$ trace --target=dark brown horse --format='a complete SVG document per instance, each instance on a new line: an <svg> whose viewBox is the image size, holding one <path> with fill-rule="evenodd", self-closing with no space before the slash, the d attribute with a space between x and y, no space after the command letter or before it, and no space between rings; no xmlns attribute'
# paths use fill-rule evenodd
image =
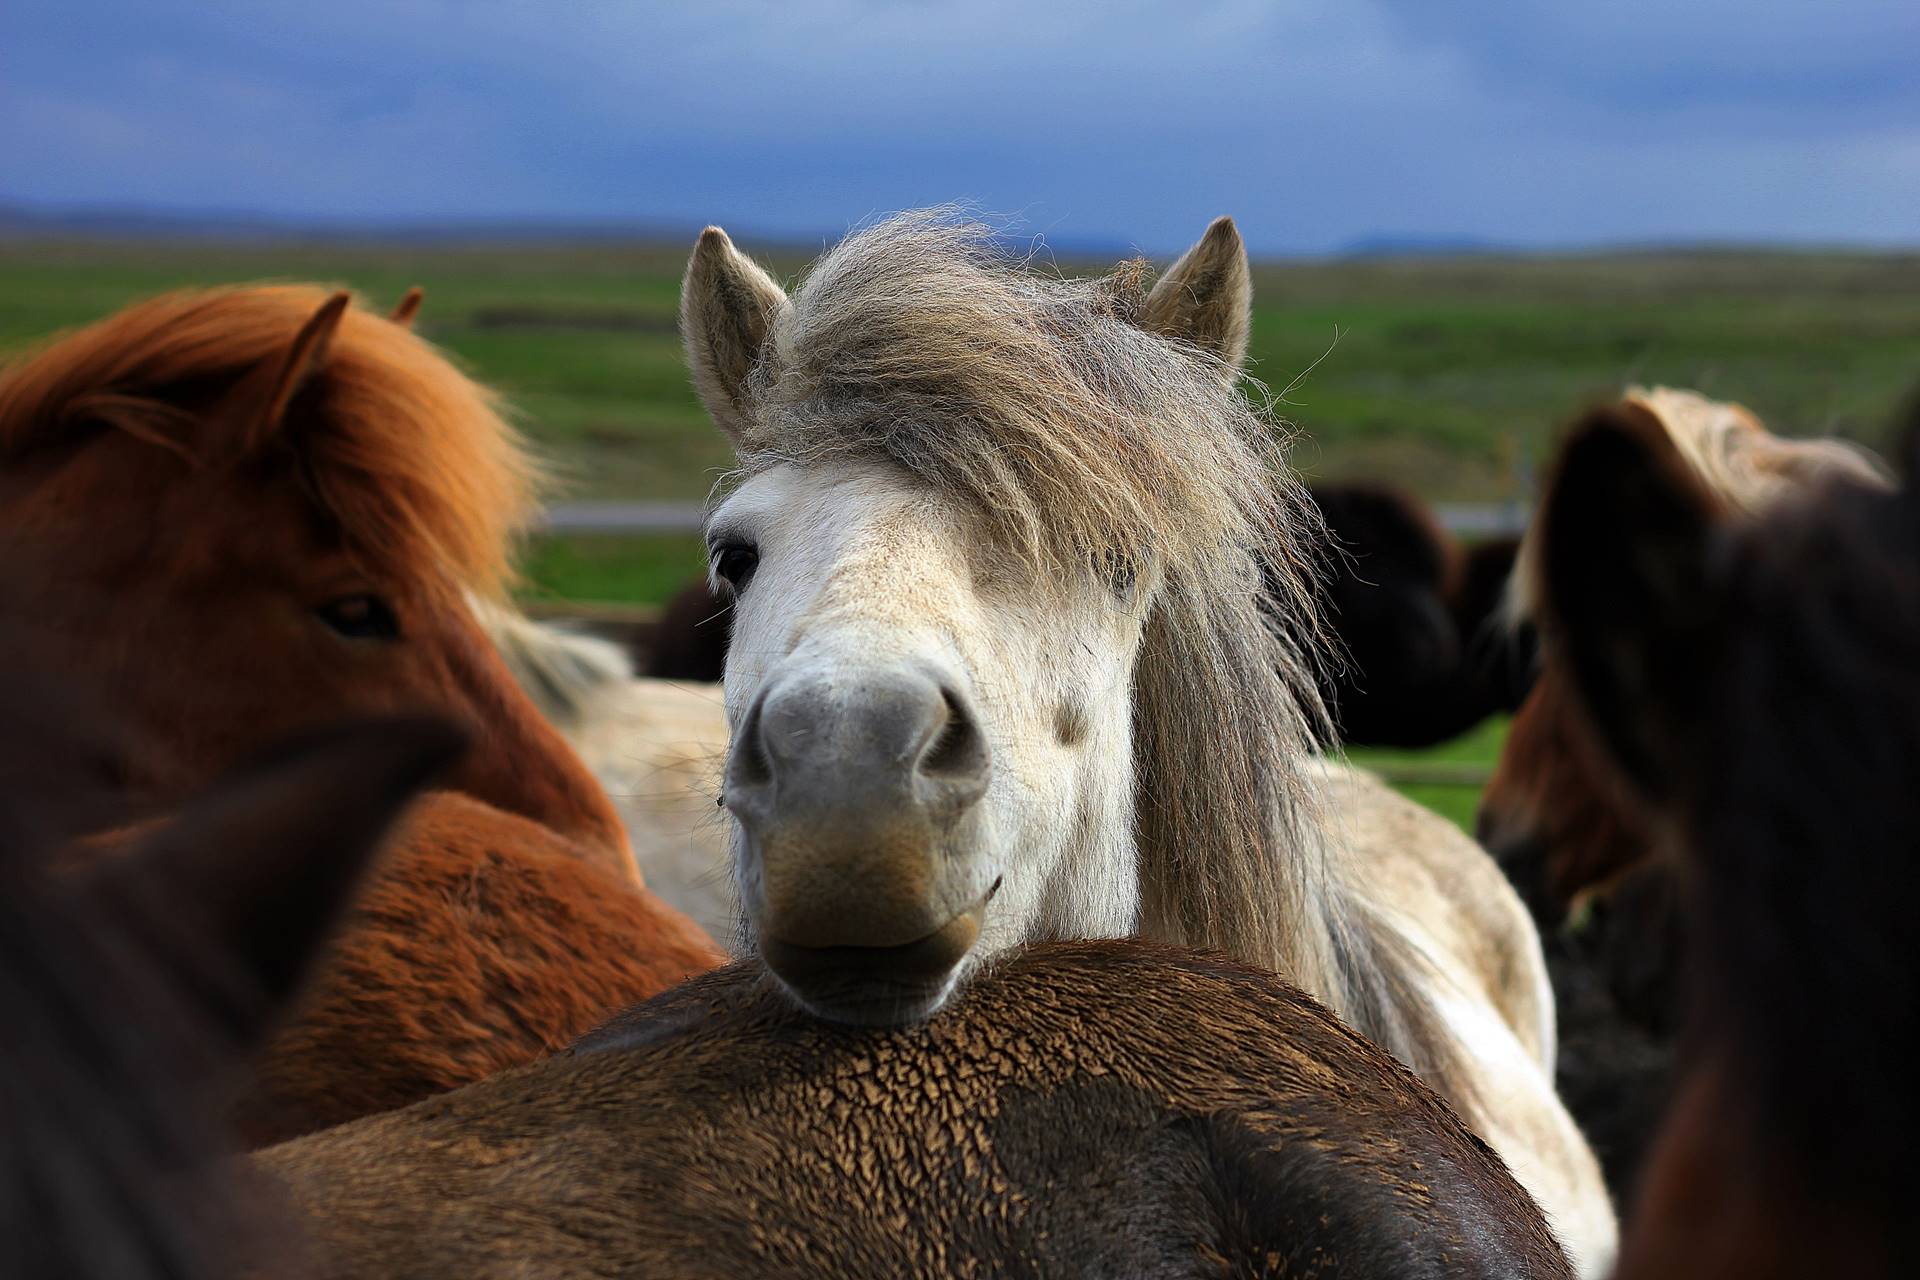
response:
<svg viewBox="0 0 1920 1280"><path fill-rule="evenodd" d="M131 819L157 820L223 769L284 735L356 714L427 711L467 726L475 748L408 825L407 836L380 865L305 1010L265 1057L263 1093L244 1106L248 1135L262 1142L451 1088L563 1045L608 1014L723 959L700 930L640 888L617 815L591 774L515 685L475 618L468 593L497 591L507 576L513 534L532 503L533 469L487 393L406 328L314 287L270 287L168 295L133 307L31 354L0 375L0 520L6 600L32 630L0 641L0 655L18 669L28 639L35 659L99 692L128 726L111 768Z"/></svg>
<svg viewBox="0 0 1920 1280"><path fill-rule="evenodd" d="M456 756L460 737L444 726L419 721L365 721L283 749L193 801L165 831L80 880L48 878L49 842L77 824L71 804L54 824L22 821L86 793L87 759L100 760L107 740L75 753L72 704L23 706L15 686L0 707L0 786L7 820L0 842L0 1227L0 1275L110 1280L224 1276L250 1261L272 1258L277 1275L291 1275L285 1234L268 1227L267 1202L223 1160L232 1143L220 1116L248 1056L283 1010L388 827L421 785Z"/></svg>
<svg viewBox="0 0 1920 1280"><path fill-rule="evenodd" d="M1456 737L1488 716L1517 706L1531 678L1531 653L1526 638L1497 624L1516 545L1509 539L1463 548L1424 501L1397 486L1377 483L1316 484L1310 491L1324 518L1333 548L1325 584L1328 619L1337 635L1344 662L1324 679L1321 691L1343 742L1349 745L1429 746Z"/></svg>
<svg viewBox="0 0 1920 1280"><path fill-rule="evenodd" d="M1579 896L1615 885L1647 856L1652 843L1647 817L1594 753L1582 728L1570 677L1550 646L1543 651L1541 674L1513 722L1499 765L1482 799L1478 831L1545 927L1556 927ZM1829 439L1794 440L1769 433L1745 408L1665 388L1631 392L1607 412L1636 418L1646 430L1663 433L1694 477L1733 512L1748 517L1831 479L1844 478L1868 485L1885 484L1884 472L1873 457L1850 443ZM1522 604L1573 584L1552 582L1551 571L1532 543L1522 551L1516 583Z"/></svg>
<svg viewBox="0 0 1920 1280"><path fill-rule="evenodd" d="M714 683L722 680L730 631L731 602L714 591L704 576L688 582L669 600L647 637L641 673L649 677Z"/></svg>
<svg viewBox="0 0 1920 1280"><path fill-rule="evenodd" d="M1741 519L1656 422L1626 406L1597 415L1568 449L1542 515L1543 629L1564 663L1582 720L1623 787L1638 799L1661 854L1677 869L1689 926L1691 987L1683 1082L1645 1176L1622 1254L1621 1280L1707 1276L1782 1277L1827 1274L1866 1278L1920 1275L1911 1211L1920 1187L1913 1152L1920 1126L1910 1047L1920 1035L1920 971L1909 940L1920 824L1913 769L1920 752L1920 499L1911 486L1920 451L1910 450L1908 490L1896 496L1840 475L1754 519Z"/></svg>
<svg viewBox="0 0 1920 1280"><path fill-rule="evenodd" d="M1128 1275L1135 1276L1569 1276L1569 1270L1535 1206L1494 1156L1420 1080L1282 980L1237 963L1139 942L1082 942L1035 947L995 967L925 1025L890 1030L837 1027L799 1014L764 975L743 964L694 981L621 1017L564 1056L262 1153L258 1165L284 1184L335 1277L678 1276Z"/></svg>

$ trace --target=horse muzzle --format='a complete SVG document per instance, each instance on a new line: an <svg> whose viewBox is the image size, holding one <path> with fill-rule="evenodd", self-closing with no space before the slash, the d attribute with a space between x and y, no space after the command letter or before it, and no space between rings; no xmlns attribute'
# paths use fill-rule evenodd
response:
<svg viewBox="0 0 1920 1280"><path fill-rule="evenodd" d="M766 965L804 1007L821 1016L856 1023L895 1023L923 1017L945 1001L979 935L994 888L980 889L987 870L976 863L980 805L991 778L991 754L961 683L929 667L915 665L843 676L793 673L771 681L751 703L729 753L723 800L738 822L742 901Z"/></svg>

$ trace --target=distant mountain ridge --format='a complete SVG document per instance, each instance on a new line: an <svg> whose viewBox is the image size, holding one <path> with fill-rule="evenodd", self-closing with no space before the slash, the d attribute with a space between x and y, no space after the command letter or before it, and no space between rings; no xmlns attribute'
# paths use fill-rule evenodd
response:
<svg viewBox="0 0 1920 1280"><path fill-rule="evenodd" d="M1514 246L1483 238L1459 235L1431 235L1415 233L1374 233L1347 241L1333 256L1349 258L1471 256L1512 253Z"/></svg>
<svg viewBox="0 0 1920 1280"><path fill-rule="evenodd" d="M426 218L407 220L340 217L307 218L218 209L158 209L136 205L50 206L0 199L0 242L45 239L124 241L213 241L238 244L373 242L394 244L615 243L673 246L692 244L703 224L653 220L537 218ZM1912 253L1913 248L1835 244L1741 242L1732 240L1646 241L1590 245L1524 246L1481 237L1410 232L1376 232L1358 236L1327 252L1279 251L1255 252L1260 260L1334 260L1767 252ZM1139 246L1111 236L1040 233L1008 229L995 238L1011 252L1077 263L1110 262L1141 254ZM728 226L738 240L770 250L810 257L838 239L841 233L760 235L750 226Z"/></svg>
<svg viewBox="0 0 1920 1280"><path fill-rule="evenodd" d="M0 240L55 236L122 239L204 239L234 241L285 241L371 240L417 242L473 240L691 240L700 227L636 221L541 219L428 219L405 221L341 218L296 218L237 211L152 209L138 206L41 207L0 201Z"/></svg>

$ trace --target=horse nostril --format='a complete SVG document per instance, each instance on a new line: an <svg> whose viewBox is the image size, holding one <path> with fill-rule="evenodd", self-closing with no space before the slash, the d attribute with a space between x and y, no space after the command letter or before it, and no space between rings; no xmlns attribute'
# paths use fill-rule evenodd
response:
<svg viewBox="0 0 1920 1280"><path fill-rule="evenodd" d="M761 696L755 699L737 738L737 745L729 762L729 782L736 787L763 787L771 783L773 775L772 763L763 739L764 721L762 710L766 699L764 690Z"/></svg>
<svg viewBox="0 0 1920 1280"><path fill-rule="evenodd" d="M979 778L988 766L985 743L963 698L949 687L942 685L940 691L945 720L922 753L917 766L919 773L931 777L964 781Z"/></svg>

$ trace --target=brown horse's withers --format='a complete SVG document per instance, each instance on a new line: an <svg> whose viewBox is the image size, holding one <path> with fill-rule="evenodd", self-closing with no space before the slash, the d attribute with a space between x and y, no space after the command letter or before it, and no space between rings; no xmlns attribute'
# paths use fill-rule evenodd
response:
<svg viewBox="0 0 1920 1280"><path fill-rule="evenodd" d="M927 1024L889 1030L836 1027L797 1013L762 973L743 965L695 980L604 1027L569 1053L398 1112L370 1118L261 1153L257 1165L283 1184L334 1277L695 1276L1105 1275L1566 1276L1571 1273L1537 1208L1493 1154L1412 1074L1280 978L1227 960L1143 942L1050 943L998 964Z"/></svg>

